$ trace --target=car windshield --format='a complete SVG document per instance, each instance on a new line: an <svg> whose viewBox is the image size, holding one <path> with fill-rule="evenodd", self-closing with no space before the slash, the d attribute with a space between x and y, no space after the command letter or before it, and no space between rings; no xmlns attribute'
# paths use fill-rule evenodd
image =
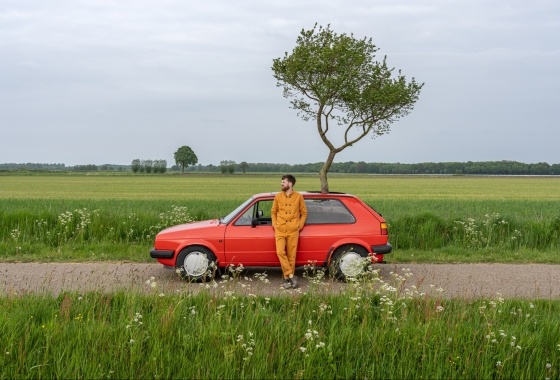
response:
<svg viewBox="0 0 560 380"><path fill-rule="evenodd" d="M228 224L235 216L249 205L253 200L252 196L251 198L244 202L234 210L226 216L221 218L220 217L220 222L226 224Z"/></svg>

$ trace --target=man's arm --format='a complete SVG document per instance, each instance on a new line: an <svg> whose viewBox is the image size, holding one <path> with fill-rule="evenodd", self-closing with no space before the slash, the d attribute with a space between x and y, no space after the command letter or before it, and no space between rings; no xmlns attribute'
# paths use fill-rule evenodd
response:
<svg viewBox="0 0 560 380"><path fill-rule="evenodd" d="M275 196L271 210L271 217L272 225L273 229L275 229L277 221L277 216L278 208L277 197Z"/></svg>
<svg viewBox="0 0 560 380"><path fill-rule="evenodd" d="M300 231L302 230L305 224L307 217L307 210L304 198L300 194L299 210L300 208L300 221L299 223L300 227Z"/></svg>

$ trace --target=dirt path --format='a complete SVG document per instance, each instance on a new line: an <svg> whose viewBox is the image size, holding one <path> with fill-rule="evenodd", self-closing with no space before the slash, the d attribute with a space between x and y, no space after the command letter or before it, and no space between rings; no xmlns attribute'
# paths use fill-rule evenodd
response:
<svg viewBox="0 0 560 380"><path fill-rule="evenodd" d="M5 295L21 294L30 292L56 294L62 291L111 291L120 290L163 293L168 294L179 292L197 292L209 287L204 284L191 284L179 280L173 271L164 269L161 265L119 262L102 262L98 263L0 263L0 294ZM499 296L504 298L547 299L560 299L560 265L532 264L528 265L504 264L379 264L381 278L388 283L393 276L391 272L403 275L409 270L411 274L406 280L406 287L416 286L420 292L439 293L436 289L442 289L443 297L456 298L495 298ZM244 271L237 280L225 282L219 280L213 291L234 291L240 294L256 294L269 295L305 292L311 290L317 291L340 292L347 288L348 284L325 280L319 285L311 283L302 277L300 289L287 291L281 289L281 272L274 268L257 268ZM266 273L266 281L262 280L262 273ZM300 277L304 273L297 270Z"/></svg>

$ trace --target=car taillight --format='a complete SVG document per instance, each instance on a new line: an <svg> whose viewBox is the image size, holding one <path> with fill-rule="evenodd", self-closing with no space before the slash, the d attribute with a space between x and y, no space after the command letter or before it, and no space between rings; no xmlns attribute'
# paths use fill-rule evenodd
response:
<svg viewBox="0 0 560 380"><path fill-rule="evenodd" d="M381 235L388 235L388 226L386 222L382 222L380 226L381 228Z"/></svg>

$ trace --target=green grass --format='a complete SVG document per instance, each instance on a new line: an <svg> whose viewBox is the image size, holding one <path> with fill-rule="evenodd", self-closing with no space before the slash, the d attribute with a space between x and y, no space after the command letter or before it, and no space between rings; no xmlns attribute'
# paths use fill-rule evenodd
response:
<svg viewBox="0 0 560 380"><path fill-rule="evenodd" d="M295 297L288 296L268 297L236 294L234 285L243 280L232 278L225 280L229 290L218 296L211 290L180 294L162 294L154 279L147 280L146 293L120 292L109 294L94 292L84 294L62 293L55 297L42 295L19 295L0 298L0 341L3 347L0 356L0 378L264 378L268 379L363 378L411 378L508 379L559 378L560 371L559 301L529 301L496 299L464 301L443 299L437 289L431 294L420 294L406 283L407 272L399 273L384 281L373 272L342 295L330 295L315 291Z"/></svg>
<svg viewBox="0 0 560 380"><path fill-rule="evenodd" d="M254 193L278 191L280 175L223 175L199 174L177 175L34 175L0 175L0 261L48 261L126 259L136 261L150 261L147 254L157 232L167 226L193 220L211 219L225 215ZM386 258L391 261L482 262L560 262L560 203L560 178L548 177L381 176L361 175L330 175L329 182L331 191L349 192L358 196L381 213L389 223L391 241L395 251ZM296 188L300 190L318 190L319 182L317 175L297 175Z"/></svg>
<svg viewBox="0 0 560 380"><path fill-rule="evenodd" d="M164 294L156 279L146 279L145 292L131 291L46 294L19 294L5 290L0 300L0 379L27 378L299 378L410 378L509 379L560 378L560 344L559 325L560 301L487 299L469 300L444 299L438 289L423 295L407 282L407 271L380 279L374 270L339 296L319 291L324 278L310 277L309 293L271 297L241 294L235 291L247 281L237 276L185 293ZM148 253L154 233L163 226L193 219L213 218L226 214L252 194L278 190L278 175L93 176L81 175L0 175L0 261L60 261L113 260L150 261ZM559 178L419 177L330 175L331 190L348 192L359 196L383 214L388 221L395 250L386 259L397 262L559 262L560 210ZM297 189L310 190L319 188L317 176L298 176ZM250 280L267 282L265 274Z"/></svg>

